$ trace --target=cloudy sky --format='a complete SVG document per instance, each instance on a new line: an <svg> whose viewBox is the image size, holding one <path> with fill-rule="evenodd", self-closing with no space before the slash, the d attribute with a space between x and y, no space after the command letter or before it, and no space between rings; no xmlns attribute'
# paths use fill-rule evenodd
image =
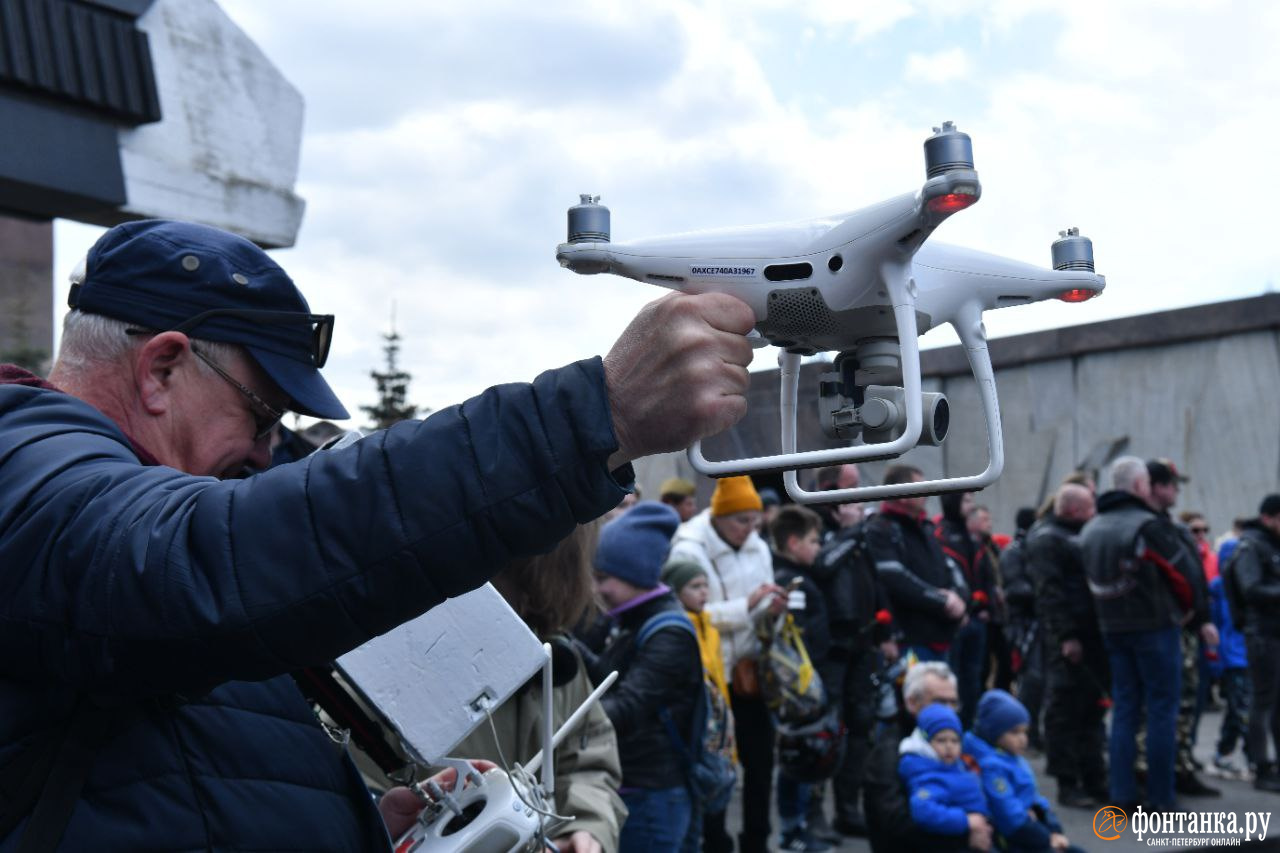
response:
<svg viewBox="0 0 1280 853"><path fill-rule="evenodd" d="M1201 0L990 0L777 0L526 3L474 0L461 4L381 0L223 0L222 7L303 94L308 109L299 185L308 209L296 247L272 253L302 287L315 310L338 314L338 333L327 375L351 411L374 400L369 370L382 365L381 340L394 303L414 403L436 409L502 381L527 380L543 369L606 350L633 313L659 290L613 276L582 277L558 268L553 251L564 238L566 209L583 192L597 193L612 210L614 239L813 217L851 210L918 188L924 177L921 145L933 126L950 119L972 136L984 193L980 204L945 223L933 238L1045 265L1057 231L1075 225L1091 238L1108 291L1086 305L1042 304L988 314L992 336L1255 295L1272 288L1280 270L1280 241L1273 237L1280 117L1280 3ZM57 231L59 276L97 230L61 222ZM939 330L922 339L926 346L952 341ZM774 366L775 351L762 350L755 365Z"/></svg>

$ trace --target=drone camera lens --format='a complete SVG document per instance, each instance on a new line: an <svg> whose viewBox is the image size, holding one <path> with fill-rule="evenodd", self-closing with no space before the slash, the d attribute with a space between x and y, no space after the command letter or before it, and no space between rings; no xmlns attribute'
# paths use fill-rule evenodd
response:
<svg viewBox="0 0 1280 853"><path fill-rule="evenodd" d="M835 254L828 260L828 267L831 272L838 272L843 266L843 259L841 255Z"/></svg>
<svg viewBox="0 0 1280 853"><path fill-rule="evenodd" d="M941 442L945 439L949 429L949 404L946 398L940 396L933 410L932 417L932 430L937 442Z"/></svg>

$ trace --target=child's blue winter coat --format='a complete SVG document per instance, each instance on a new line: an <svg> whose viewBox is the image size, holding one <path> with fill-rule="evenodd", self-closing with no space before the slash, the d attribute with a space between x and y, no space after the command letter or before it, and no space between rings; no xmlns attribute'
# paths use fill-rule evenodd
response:
<svg viewBox="0 0 1280 853"><path fill-rule="evenodd" d="M1212 663L1210 668L1219 676L1224 669L1238 668L1243 669L1248 667L1245 637L1234 625L1225 596L1222 577L1218 576L1209 584L1211 613L1212 620L1218 628L1220 637L1219 651L1219 660Z"/></svg>
<svg viewBox="0 0 1280 853"><path fill-rule="evenodd" d="M917 729L900 743L899 774L907 786L910 794L910 811L914 824L923 831L940 835L965 835L969 832L968 814L974 812L989 816L989 810L978 775L968 770L962 759L947 765L941 761L921 730Z"/></svg>
<svg viewBox="0 0 1280 853"><path fill-rule="evenodd" d="M997 748L971 732L965 734L962 745L963 750L978 762L981 772L981 781L996 832L1012 847L1049 850L1051 833L1062 832L1062 826L1047 800L1039 794L1033 772L1025 759ZM1028 812L1033 809L1042 816L1039 820L1033 819Z"/></svg>

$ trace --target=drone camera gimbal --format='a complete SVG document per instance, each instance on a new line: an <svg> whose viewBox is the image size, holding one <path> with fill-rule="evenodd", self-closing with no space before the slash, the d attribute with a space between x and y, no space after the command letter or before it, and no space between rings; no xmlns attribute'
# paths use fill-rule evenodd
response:
<svg viewBox="0 0 1280 853"><path fill-rule="evenodd" d="M798 222L702 231L623 243L611 243L610 213L597 196L584 195L568 214L568 241L556 249L560 264L580 274L611 273L689 293L725 292L744 300L756 314L753 340L781 348L781 455L720 461L706 459L698 442L689 449L690 461L698 472L714 477L782 470L790 498L801 503L867 500L982 488L997 479L1003 466L1003 446L995 384L981 312L1052 298L1078 303L1101 292L1106 280L1094 272L1092 244L1073 227L1052 244L1052 270L988 254L926 242L936 228L951 215L972 206L982 196L970 138L947 121L924 142L926 178L921 189L845 214ZM943 322L952 325L964 346L979 390L987 424L988 468L975 475L921 482L813 493L799 487L797 469L898 457L919 444L939 445L947 436L951 415L946 397L921 389L918 336ZM819 421L826 435L851 443L840 448L799 451L795 443L800 360L819 352L837 352L832 368L819 378Z"/></svg>

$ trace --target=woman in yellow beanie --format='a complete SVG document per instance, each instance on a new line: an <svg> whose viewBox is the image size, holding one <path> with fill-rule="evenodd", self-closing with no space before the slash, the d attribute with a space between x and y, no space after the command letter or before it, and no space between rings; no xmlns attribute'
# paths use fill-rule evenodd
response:
<svg viewBox="0 0 1280 853"><path fill-rule="evenodd" d="M774 583L772 553L756 531L762 519L762 502L749 476L719 479L709 508L681 525L673 539L670 560L687 559L698 563L707 573L711 593L705 611L721 636L722 657L729 678L738 752L744 773L743 796L743 826L738 845L739 853L764 853L770 833L774 735L769 710L749 680L761 651L752 620L764 606L776 615L786 608L786 593ZM724 850L727 839L722 816L706 815L704 819L705 850Z"/></svg>

